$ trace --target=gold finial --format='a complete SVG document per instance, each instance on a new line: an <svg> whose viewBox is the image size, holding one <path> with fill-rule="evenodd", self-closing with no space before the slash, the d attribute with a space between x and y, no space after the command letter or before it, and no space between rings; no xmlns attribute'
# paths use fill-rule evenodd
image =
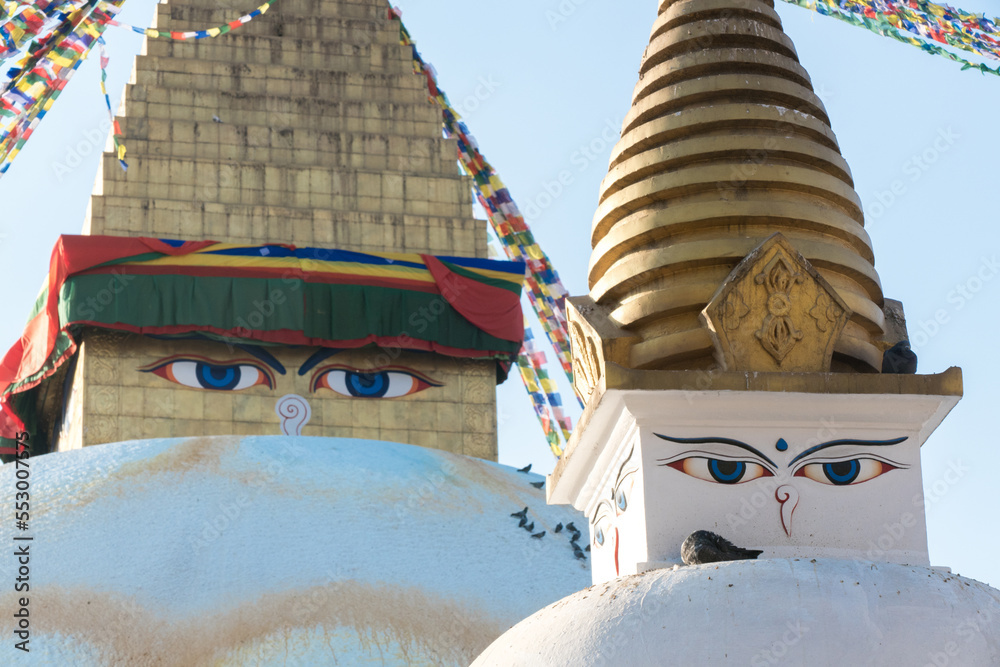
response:
<svg viewBox="0 0 1000 667"><path fill-rule="evenodd" d="M833 339L824 365L809 370L878 371L882 353L876 342L884 335L883 297L859 197L825 111L769 0L662 0L620 140L613 153L593 225L589 296L632 338L625 365L637 369L690 369L726 367L717 337L700 314L731 277L736 266L776 232L791 253L800 253L821 279L830 302L844 312L827 323ZM773 370L774 354L762 356L771 361L747 370ZM746 305L766 316L767 299Z"/></svg>

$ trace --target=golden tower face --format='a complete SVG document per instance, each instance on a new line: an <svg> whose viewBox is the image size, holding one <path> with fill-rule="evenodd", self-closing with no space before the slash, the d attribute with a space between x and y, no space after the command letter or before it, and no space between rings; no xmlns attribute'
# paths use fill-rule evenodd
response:
<svg viewBox="0 0 1000 667"><path fill-rule="evenodd" d="M613 355L621 366L654 370L712 369L771 371L878 371L883 353L877 342L885 333L884 301L860 201L824 109L769 0L662 0L620 140L613 153L592 227L593 250L589 272L590 297L629 340L627 349ZM737 265L776 233L788 247L771 278L760 272L744 277L758 289L729 290L730 302L708 306L738 274ZM726 325L712 319L712 312L734 315L745 308L750 315L740 336L760 341L749 357L731 353ZM815 270L822 287L812 278L801 296L798 285ZM736 341L733 349L750 350L750 343ZM790 354L804 345L813 354ZM785 292L783 281L795 278Z"/></svg>
<svg viewBox="0 0 1000 667"><path fill-rule="evenodd" d="M387 251L486 258L486 236L472 214L469 180L457 172L457 140L442 138L440 109L428 99L426 79L414 72L411 47L400 44L400 26L382 0L324 1L285 0L228 35L196 41L148 40L126 90L120 120L128 151L127 175L110 152L105 154L83 233L252 244L277 243L376 253ZM156 340L142 335L86 329L68 380L62 372L50 381L66 389L47 393L40 410L56 450L141 438L239 434L280 434L286 427L277 403L288 394L304 396L312 413L301 434L389 440L496 460L496 362L366 347L312 363L317 348L272 347L250 350L210 341ZM232 21L235 10L207 0L173 0L157 7L157 29L177 31L203 29ZM226 390L193 386L192 373L203 372L208 363L260 379L252 386ZM253 312L235 314L252 325L298 295L282 293ZM413 313L406 321L418 332L436 315ZM376 380L390 385L383 396L364 396Z"/></svg>

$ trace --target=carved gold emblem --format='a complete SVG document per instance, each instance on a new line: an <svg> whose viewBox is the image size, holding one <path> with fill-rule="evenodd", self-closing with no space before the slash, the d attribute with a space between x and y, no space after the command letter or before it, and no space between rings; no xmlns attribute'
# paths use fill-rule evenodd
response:
<svg viewBox="0 0 1000 667"><path fill-rule="evenodd" d="M589 396L600 381L601 373L598 354L595 342L585 334L580 324L572 321L570 328L570 332L574 378L574 382L585 398Z"/></svg>
<svg viewBox="0 0 1000 667"><path fill-rule="evenodd" d="M835 290L803 256L780 234L774 234L746 256L730 274L701 315L713 339L719 364L726 370L804 372L829 372L834 346L852 313Z"/></svg>
<svg viewBox="0 0 1000 667"><path fill-rule="evenodd" d="M795 344L803 338L803 333L797 329L789 314L792 310L791 301L794 287L804 282L806 278L786 261L785 257L777 255L763 271L755 277L756 284L764 286L768 294L766 302L767 315L760 330L755 334L763 347L769 353L780 363L787 355Z"/></svg>

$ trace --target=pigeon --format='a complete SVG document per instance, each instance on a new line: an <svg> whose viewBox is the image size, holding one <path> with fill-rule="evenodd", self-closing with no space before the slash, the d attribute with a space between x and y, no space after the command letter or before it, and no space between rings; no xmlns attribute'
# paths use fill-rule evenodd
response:
<svg viewBox="0 0 1000 667"><path fill-rule="evenodd" d="M909 341L903 340L884 352L882 363L882 373L893 374L915 374L917 371L917 355L911 350Z"/></svg>
<svg viewBox="0 0 1000 667"><path fill-rule="evenodd" d="M589 544L585 547L584 551L589 552L591 549L590 544Z"/></svg>
<svg viewBox="0 0 1000 667"><path fill-rule="evenodd" d="M542 531L538 533L536 533L531 535L531 537L536 539L540 539L545 536L546 532L547 531Z"/></svg>
<svg viewBox="0 0 1000 667"><path fill-rule="evenodd" d="M585 554L581 551L577 551L576 553L575 551L575 555L578 560L586 560L587 558Z"/></svg>
<svg viewBox="0 0 1000 667"><path fill-rule="evenodd" d="M521 516L518 526L519 527L523 527L527 524L527 520L526 516Z"/></svg>
<svg viewBox="0 0 1000 667"><path fill-rule="evenodd" d="M523 526L526 531L531 532L533 531L535 526L534 522L531 522L531 523L525 526Z"/></svg>
<svg viewBox="0 0 1000 667"><path fill-rule="evenodd" d="M527 473L531 471L532 465L530 462L528 465L522 468L518 469L517 468L517 472L522 473Z"/></svg>
<svg viewBox="0 0 1000 667"><path fill-rule="evenodd" d="M701 530L693 533L682 543L681 552L683 562L688 565L693 565L728 561L756 559L763 552L759 550L753 550L737 547L725 539L718 535L708 531Z"/></svg>
<svg viewBox="0 0 1000 667"><path fill-rule="evenodd" d="M580 540L581 534L579 531L575 531L571 539L572 542L576 542Z"/></svg>
<svg viewBox="0 0 1000 667"><path fill-rule="evenodd" d="M221 118L217 115L213 115L212 120L216 123L222 123L222 122Z"/></svg>
<svg viewBox="0 0 1000 667"><path fill-rule="evenodd" d="M515 513L511 513L510 516L514 518L522 518L526 517L528 511L528 507L525 507L522 511Z"/></svg>
<svg viewBox="0 0 1000 667"><path fill-rule="evenodd" d="M554 533L559 533L563 530L563 525L560 521L560 523L558 523L554 530Z"/></svg>
<svg viewBox="0 0 1000 667"><path fill-rule="evenodd" d="M575 526L573 522L571 522L566 525L566 529L571 532L579 532L577 528Z"/></svg>
<svg viewBox="0 0 1000 667"><path fill-rule="evenodd" d="M543 480L539 482L532 482L531 484L534 488L538 489L542 489L544 487L545 481Z"/></svg>

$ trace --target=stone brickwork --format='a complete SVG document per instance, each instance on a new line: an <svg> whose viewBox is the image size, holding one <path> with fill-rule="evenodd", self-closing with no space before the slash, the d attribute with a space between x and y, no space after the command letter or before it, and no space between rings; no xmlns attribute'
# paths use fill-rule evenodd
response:
<svg viewBox="0 0 1000 667"><path fill-rule="evenodd" d="M126 92L120 121L128 150L129 172L124 173L111 153L105 154L84 233L130 235L256 243L277 242L321 245L361 251L398 251L485 257L486 246L480 223L472 219L469 180L458 173L456 140L442 138L440 110L428 100L425 78L413 72L410 48L399 44L399 23L389 20L384 2L283 0L265 14L228 35L193 41L148 40ZM204 0L175 0L158 6L157 27L162 30L197 29L226 23L247 7L219 8Z"/></svg>
<svg viewBox="0 0 1000 667"><path fill-rule="evenodd" d="M128 151L129 171L124 173L112 153L105 153L83 233L255 243L276 242L374 252L404 252L486 257L485 223L472 219L470 181L458 172L456 140L442 138L440 109L428 100L425 78L413 72L411 48L399 44L399 22L390 20L383 0L281 0L265 14L228 35L193 41L148 40L125 93L119 119ZM274 401L291 392L308 398L313 416L302 435L340 436L395 441L496 460L495 363L405 353L391 361L421 372L443 385L394 399L359 399L310 388L309 378L295 371L310 352L302 348L273 351L289 367L272 388L257 386L229 393L184 387L137 368L172 355L190 353L224 362L235 358L227 345L203 342L165 342L137 336L87 330L83 335L79 367L67 390L80 408L62 418L57 447L62 450L128 439L179 436L280 433ZM199 29L224 24L253 7L242 2L226 8L208 0L174 0L157 6L156 25L161 30ZM358 370L371 369L374 350L337 355Z"/></svg>

